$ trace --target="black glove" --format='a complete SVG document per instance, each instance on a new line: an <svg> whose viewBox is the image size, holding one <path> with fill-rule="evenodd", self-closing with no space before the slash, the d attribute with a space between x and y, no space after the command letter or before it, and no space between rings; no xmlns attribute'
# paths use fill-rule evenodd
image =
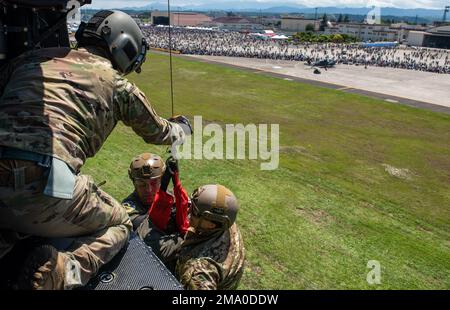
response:
<svg viewBox="0 0 450 310"><path fill-rule="evenodd" d="M172 177L172 173L171 173L170 169L166 168L166 169L161 179L161 184L160 189L165 192L166 192L169 184Z"/></svg>
<svg viewBox="0 0 450 310"><path fill-rule="evenodd" d="M179 170L178 161L174 158L171 155L166 161L166 165L167 169L170 169L172 175L178 172Z"/></svg>
<svg viewBox="0 0 450 310"><path fill-rule="evenodd" d="M182 128L186 135L191 135L193 134L193 130L190 122L188 118L184 116L180 115L176 116L173 116L167 121L179 124Z"/></svg>
<svg viewBox="0 0 450 310"><path fill-rule="evenodd" d="M178 172L178 161L171 156L166 161L166 168L161 180L161 189L166 192L171 179L172 179L176 172Z"/></svg>

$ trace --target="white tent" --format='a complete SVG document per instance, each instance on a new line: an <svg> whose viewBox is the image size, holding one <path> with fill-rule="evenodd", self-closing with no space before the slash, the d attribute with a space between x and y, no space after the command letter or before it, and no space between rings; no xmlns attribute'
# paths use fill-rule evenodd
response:
<svg viewBox="0 0 450 310"><path fill-rule="evenodd" d="M187 28L185 29L196 30L211 31L217 30L216 29L204 27L194 27L188 26L184 28Z"/></svg>
<svg viewBox="0 0 450 310"><path fill-rule="evenodd" d="M284 40L288 39L288 37L284 35L276 35L270 38L273 39L280 40Z"/></svg>

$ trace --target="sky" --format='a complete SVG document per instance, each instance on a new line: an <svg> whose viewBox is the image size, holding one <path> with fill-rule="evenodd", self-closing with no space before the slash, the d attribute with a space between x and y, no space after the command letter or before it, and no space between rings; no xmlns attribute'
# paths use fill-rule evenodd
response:
<svg viewBox="0 0 450 310"><path fill-rule="evenodd" d="M296 4L311 7L335 6L344 7L366 7L376 5L382 7L415 8L442 9L445 5L449 5L450 1L446 0L315 0L313 3L308 0L282 0L281 2L294 5ZM142 0L129 0L125 1L109 0L92 0L93 4L92 7L99 8L109 8L132 7L141 7L156 1ZM194 5L211 3L211 0L170 0L172 6ZM276 3L278 0L217 0L217 2L259 2L263 3L266 2ZM160 0L156 2L165 2L164 0Z"/></svg>

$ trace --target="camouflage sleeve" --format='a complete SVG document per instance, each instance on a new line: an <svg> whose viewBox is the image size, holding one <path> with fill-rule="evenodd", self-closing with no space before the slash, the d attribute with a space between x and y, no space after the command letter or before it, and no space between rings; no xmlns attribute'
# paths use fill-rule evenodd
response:
<svg viewBox="0 0 450 310"><path fill-rule="evenodd" d="M137 86L131 83L126 78L118 77L116 82L115 105L119 116L118 118L123 121L126 126L131 126L133 130L148 143L170 145L172 142L171 134L178 138L181 134L177 124L173 124L157 115L156 111L152 107L143 92L139 90Z"/></svg>
<svg viewBox="0 0 450 310"><path fill-rule="evenodd" d="M186 262L180 269L178 273L180 277L180 281L184 288L188 290L217 290L218 284L220 280L220 273L216 265L207 259L203 258L197 259L191 259Z"/></svg>

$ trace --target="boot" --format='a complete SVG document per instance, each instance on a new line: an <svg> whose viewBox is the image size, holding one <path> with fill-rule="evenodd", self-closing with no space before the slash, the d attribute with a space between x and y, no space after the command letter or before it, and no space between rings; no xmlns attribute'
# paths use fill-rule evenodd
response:
<svg viewBox="0 0 450 310"><path fill-rule="evenodd" d="M63 253L58 252L52 245L44 245L35 249L29 256L24 264L24 266L18 280L18 288L25 290L62 290L66 287L64 285L65 273L65 268L68 257Z"/></svg>

